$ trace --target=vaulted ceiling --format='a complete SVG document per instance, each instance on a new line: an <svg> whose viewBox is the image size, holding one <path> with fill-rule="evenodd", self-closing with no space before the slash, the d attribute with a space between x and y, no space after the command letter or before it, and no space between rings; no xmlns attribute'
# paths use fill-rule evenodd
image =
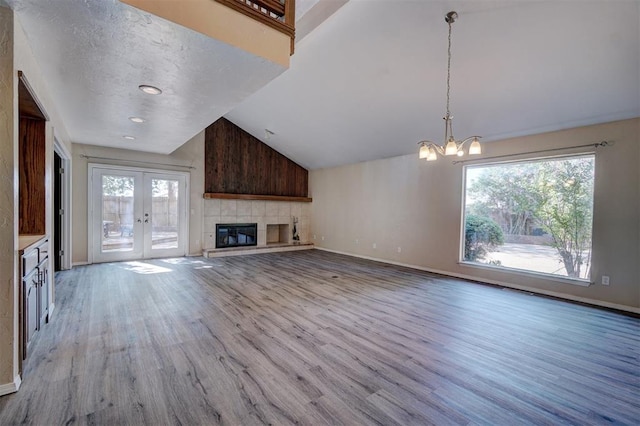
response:
<svg viewBox="0 0 640 426"><path fill-rule="evenodd" d="M454 9L460 17L453 25L451 109L457 138L480 133L488 145L494 140L640 116L640 3L636 1L458 1L350 0L297 43L289 71L224 44L143 14L114 0L6 0L18 14L73 142L86 143L168 153L222 115L305 167L320 168L417 152L417 142L426 138L440 143L444 135L442 116L445 112L447 27L443 15ZM169 95L154 105L136 87L144 82L164 87ZM127 117L144 114L149 118L143 129L128 121ZM322 0L303 6L311 11L334 0ZM123 140L122 135L139 132L135 144Z"/></svg>
<svg viewBox="0 0 640 426"><path fill-rule="evenodd" d="M450 10L458 11L459 19L453 24L451 86L451 105L455 135L459 138L479 134L489 141L640 116L640 2L603 1L369 1L351 0L298 45L290 69L228 113L226 117L255 136L264 138L264 128L276 133L267 142L274 148L312 169L418 152L416 142L426 139L438 142L443 141L446 86L447 25L443 16Z"/></svg>

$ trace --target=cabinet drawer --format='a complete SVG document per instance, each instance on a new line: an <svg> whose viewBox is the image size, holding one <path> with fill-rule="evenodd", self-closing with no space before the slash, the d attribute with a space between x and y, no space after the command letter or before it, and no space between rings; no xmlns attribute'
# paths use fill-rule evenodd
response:
<svg viewBox="0 0 640 426"><path fill-rule="evenodd" d="M27 275L38 265L39 261L39 257L38 250L31 250L22 255L22 275L23 277Z"/></svg>
<svg viewBox="0 0 640 426"><path fill-rule="evenodd" d="M38 253L38 261L40 262L47 258L48 257L49 247L49 240L45 239L42 243L38 245L37 249Z"/></svg>

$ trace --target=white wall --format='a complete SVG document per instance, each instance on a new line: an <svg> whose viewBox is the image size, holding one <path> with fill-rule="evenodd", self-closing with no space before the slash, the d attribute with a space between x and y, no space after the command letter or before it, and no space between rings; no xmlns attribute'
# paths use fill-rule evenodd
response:
<svg viewBox="0 0 640 426"><path fill-rule="evenodd" d="M190 203L188 207L189 229L189 254L201 255L202 245L202 196L204 192L204 131L199 133L171 154L166 155L79 144L73 144L72 164L73 182L72 195L75 201L73 205L72 243L73 248L72 259L73 264L85 264L88 259L88 238L87 233L88 227L87 202L88 162L167 170L188 171L190 175ZM105 160L97 158L87 159L83 155L88 156L109 158L114 160ZM193 170L178 166L193 166Z"/></svg>
<svg viewBox="0 0 640 426"><path fill-rule="evenodd" d="M462 165L453 165L450 159L429 163L418 160L416 154L310 172L310 194L313 198L311 220L312 241L321 248L415 266L421 268L484 281L522 287L535 291L608 305L640 310L640 183L640 118L525 137L486 143L483 156L502 155L563 146L567 147L606 140L616 142L613 147L599 148L596 153L592 269L592 278L597 284L586 287L511 272L476 268L458 263L460 251L463 189ZM602 275L610 275L611 285L607 287L599 284Z"/></svg>

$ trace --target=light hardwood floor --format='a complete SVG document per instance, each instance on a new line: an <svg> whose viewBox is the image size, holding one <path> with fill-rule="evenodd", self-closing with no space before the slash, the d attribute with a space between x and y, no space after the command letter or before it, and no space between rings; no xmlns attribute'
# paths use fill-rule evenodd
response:
<svg viewBox="0 0 640 426"><path fill-rule="evenodd" d="M213 425L304 424L384 425L469 424L513 425L528 424L638 424L640 417L640 320L617 313L334 254L314 250L216 259L189 258L106 264L75 268L57 275L57 313L33 344L20 392L0 398L0 425L29 424L54 425L81 424Z"/></svg>

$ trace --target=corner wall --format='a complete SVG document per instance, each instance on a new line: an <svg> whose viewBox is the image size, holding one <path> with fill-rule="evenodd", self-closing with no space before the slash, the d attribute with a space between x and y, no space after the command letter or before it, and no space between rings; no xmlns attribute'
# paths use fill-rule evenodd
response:
<svg viewBox="0 0 640 426"><path fill-rule="evenodd" d="M0 258L0 395L16 391L20 384L18 369L18 297L20 286L17 243L18 239L18 138L18 70L23 71L39 101L50 119L46 124L45 132L46 146L46 160L45 181L47 186L46 193L46 232L52 234L51 218L53 183L52 177L54 135L64 147L70 147L68 134L54 103L47 90L46 79L36 62L26 35L17 17L11 9L0 7L0 169L0 181L2 188L0 194L0 250L2 254ZM55 304L53 288L56 280L52 274L49 299Z"/></svg>
<svg viewBox="0 0 640 426"><path fill-rule="evenodd" d="M188 253L201 256L202 244L202 212L204 187L204 131L199 133L175 151L168 155L79 144L73 144L72 164L73 182L72 195L74 200L80 200L73 203L72 258L73 264L86 264L88 260L88 203L87 199L88 189L88 163L97 163L155 169L190 172L190 203L187 207L189 226L189 238ZM109 158L114 160L88 159L81 155ZM195 168L190 170L178 166L191 166Z"/></svg>
<svg viewBox="0 0 640 426"><path fill-rule="evenodd" d="M14 147L14 116L17 112L14 106L14 98L17 93L17 83L13 77L13 39L14 25L13 12L8 8L0 7L0 166L0 395L14 391L14 338L17 321L14 321L15 313L15 284L17 264L14 248L17 229L16 217L17 203L15 198L17 182L15 171L17 164L17 153Z"/></svg>
<svg viewBox="0 0 640 426"><path fill-rule="evenodd" d="M640 141L640 118L486 143L484 156L512 154L534 150L595 143L604 140L616 142L612 147L599 148L596 153L592 269L592 281L597 283L585 288L556 280L504 271L476 268L458 263L461 238L463 187L462 165L453 165L449 158L432 163L418 160L417 153L409 155L310 172L310 195L313 199L311 217L311 241L320 248L414 266L422 269L525 289L640 312ZM602 275L610 275L611 285L607 287L599 284Z"/></svg>

